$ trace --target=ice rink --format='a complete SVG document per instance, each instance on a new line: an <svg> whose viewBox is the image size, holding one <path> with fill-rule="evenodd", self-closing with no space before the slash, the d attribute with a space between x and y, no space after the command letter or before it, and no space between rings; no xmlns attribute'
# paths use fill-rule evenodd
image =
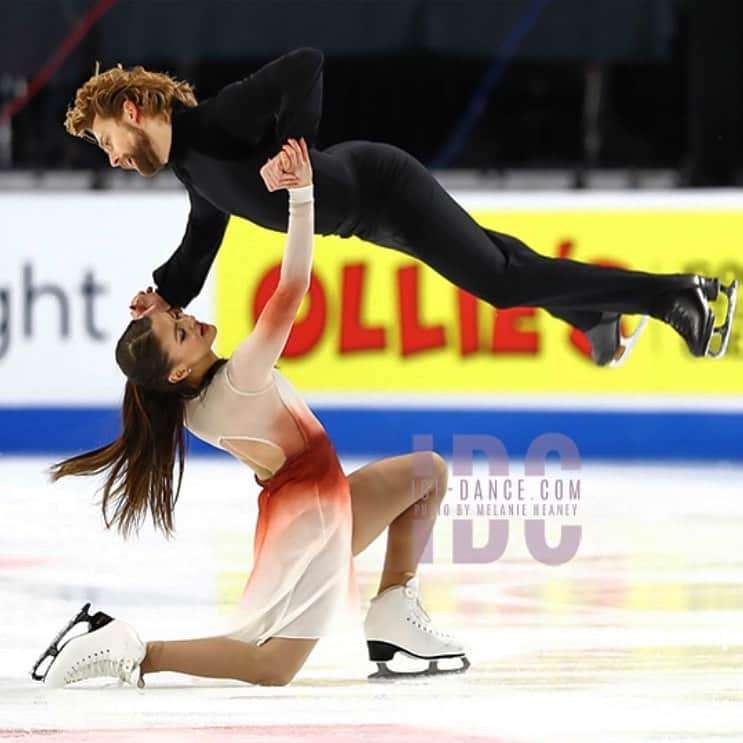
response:
<svg viewBox="0 0 743 743"><path fill-rule="evenodd" d="M456 563L452 555L452 514L441 515L434 534L434 559L420 568L423 601L437 624L464 640L472 666L465 675L380 683L365 680L371 670L361 633L322 640L293 684L279 689L165 674L148 676L145 691L93 683L51 693L29 679L31 665L60 628L85 602L132 623L145 640L204 636L224 632L250 566L257 488L245 467L225 459L191 458L176 513L177 536L169 542L146 528L140 538L127 542L103 530L89 480L49 485L43 473L51 458L0 459L2 546L0 553L0 739L5 742L234 741L498 741L505 743L743 740L743 643L743 571L741 567L742 471L739 466L644 466L584 464L576 515L562 521L582 526L582 540L575 558L560 566L548 566L531 557L525 544L522 518L511 518L509 544L500 560L483 564ZM374 594L385 544L381 538L355 562L364 601ZM547 519L548 542L558 540L560 518ZM475 541L484 540L487 516L475 517ZM462 500L456 478L446 500L452 509ZM363 463L345 461L347 471Z"/></svg>

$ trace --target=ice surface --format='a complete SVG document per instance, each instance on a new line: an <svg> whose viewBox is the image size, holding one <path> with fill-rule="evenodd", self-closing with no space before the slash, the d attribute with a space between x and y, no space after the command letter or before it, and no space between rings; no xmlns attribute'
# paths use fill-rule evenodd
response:
<svg viewBox="0 0 743 743"><path fill-rule="evenodd" d="M743 740L743 604L741 467L586 466L580 474L581 496L576 516L564 521L582 526L582 540L575 558L560 566L548 566L531 557L525 545L522 519L510 519L510 537L504 556L492 563L470 564L453 561L452 515L440 517L434 536L434 562L420 567L423 600L438 625L464 640L473 667L463 676L379 684L365 681L371 671L361 633L321 641L297 679L287 688L268 688L167 674L149 676L147 690L92 686L49 692L28 678L32 663L58 630L86 602L133 623L144 639L174 639L218 634L229 626L231 608L249 572L257 488L245 467L222 458L189 460L176 516L177 536L169 542L149 529L128 543L103 528L90 480L48 484L43 473L50 459L0 459L0 524L0 741L138 741L424 741L579 742ZM381 538L356 560L364 600L374 594L385 542ZM485 543L486 517L475 517L475 543ZM559 539L558 519L549 520L548 542ZM454 479L449 505L462 504ZM361 463L343 462L348 471Z"/></svg>

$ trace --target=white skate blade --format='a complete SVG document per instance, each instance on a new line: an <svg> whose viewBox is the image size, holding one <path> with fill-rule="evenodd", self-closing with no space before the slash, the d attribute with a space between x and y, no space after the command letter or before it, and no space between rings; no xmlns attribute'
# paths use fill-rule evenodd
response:
<svg viewBox="0 0 743 743"><path fill-rule="evenodd" d="M628 336L620 336L620 342L615 357L607 366L613 368L621 367L627 361L646 326L648 322L648 316L643 316L635 331Z"/></svg>

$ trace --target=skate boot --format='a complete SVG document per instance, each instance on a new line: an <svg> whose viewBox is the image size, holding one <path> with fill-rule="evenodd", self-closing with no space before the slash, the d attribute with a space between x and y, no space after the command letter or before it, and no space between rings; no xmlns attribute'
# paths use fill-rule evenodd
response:
<svg viewBox="0 0 743 743"><path fill-rule="evenodd" d="M33 679L41 681L49 688L58 688L90 678L109 677L140 687L144 685L141 676L140 665L146 654L146 647L131 626L120 620L116 620L100 611L91 616L88 612L89 602L82 609L57 636L35 664L31 673ZM89 629L86 633L72 637L59 648L59 643L72 628L83 622L87 623ZM50 656L52 661L43 674L39 673L40 666Z"/></svg>
<svg viewBox="0 0 743 743"><path fill-rule="evenodd" d="M648 317L643 316L637 328L628 337L621 334L621 315L614 313L602 313L602 318L597 325L584 332L591 346L591 358L598 366L617 367L622 366L628 359L641 334L647 325Z"/></svg>
<svg viewBox="0 0 743 743"><path fill-rule="evenodd" d="M393 679L399 677L424 676L465 672L470 665L463 648L454 638L433 628L429 616L422 607L419 597L419 586L417 577L412 577L402 586L390 587L373 599L364 624L369 657L378 667L378 671L370 675L369 679ZM410 658L428 661L428 668L417 671L396 671L389 668L387 664L399 652ZM457 659L460 664L454 668L440 668L439 661Z"/></svg>
<svg viewBox="0 0 743 743"><path fill-rule="evenodd" d="M705 357L720 358L726 353L736 305L738 284L737 280L724 287L718 279L711 279L695 275L690 278L690 286L668 299L658 317L673 327L685 341L690 352L696 357ZM725 322L715 326L715 315L708 303L718 298L720 291L727 296L727 310ZM720 344L716 351L711 349L714 336L719 336Z"/></svg>

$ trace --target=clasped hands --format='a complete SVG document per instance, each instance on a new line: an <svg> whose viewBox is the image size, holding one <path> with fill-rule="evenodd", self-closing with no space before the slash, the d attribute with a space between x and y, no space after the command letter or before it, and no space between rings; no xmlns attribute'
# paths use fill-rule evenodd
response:
<svg viewBox="0 0 743 743"><path fill-rule="evenodd" d="M260 170L260 175L269 192L283 189L296 188L310 185L312 181L312 169L306 142L302 137L299 141L290 138L275 157L269 159ZM170 305L150 286L144 291L139 291L132 299L130 303L130 312L133 319L140 319L156 311L166 311L170 309Z"/></svg>

